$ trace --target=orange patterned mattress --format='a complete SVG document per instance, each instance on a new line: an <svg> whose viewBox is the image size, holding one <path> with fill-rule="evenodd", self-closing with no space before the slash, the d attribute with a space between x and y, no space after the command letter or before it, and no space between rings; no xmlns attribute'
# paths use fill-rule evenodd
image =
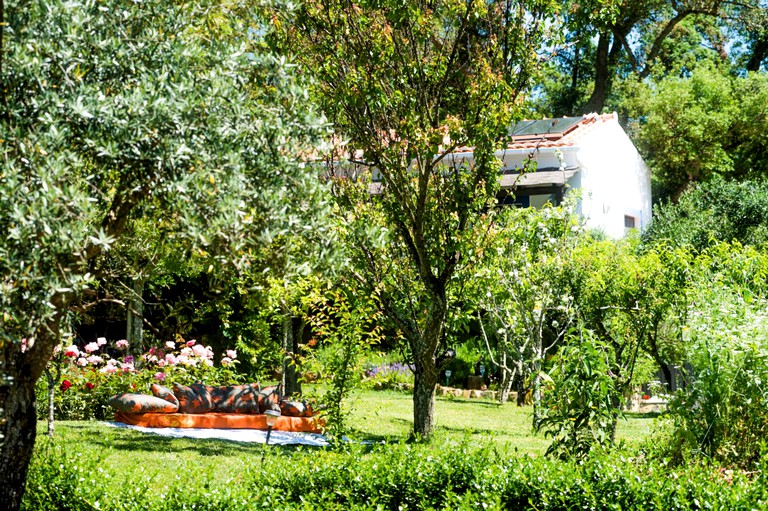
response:
<svg viewBox="0 0 768 511"><path fill-rule="evenodd" d="M206 413L200 414L168 413L153 412L145 413L130 413L116 412L114 416L116 421L132 425L147 427L159 427L223 429L252 429L267 430L266 416L262 414ZM320 433L326 421L319 417L296 417L282 416L277 418L274 430L297 432L303 432Z"/></svg>

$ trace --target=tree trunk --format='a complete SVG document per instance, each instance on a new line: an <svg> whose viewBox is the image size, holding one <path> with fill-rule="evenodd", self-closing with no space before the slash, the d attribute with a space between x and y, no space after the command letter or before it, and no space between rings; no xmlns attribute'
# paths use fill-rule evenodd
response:
<svg viewBox="0 0 768 511"><path fill-rule="evenodd" d="M513 384L514 376L513 372L507 368L507 356L505 349L501 356L499 367L501 371L501 377L499 397L499 404L505 404L508 402L510 392Z"/></svg>
<svg viewBox="0 0 768 511"><path fill-rule="evenodd" d="M56 368L55 372L55 376L50 367L47 364L45 371L48 388L48 424L47 433L50 438L54 436L55 404L54 400L55 396L55 389L61 377L61 364L59 360L55 364Z"/></svg>
<svg viewBox="0 0 768 511"><path fill-rule="evenodd" d="M437 371L430 371L420 370L418 362L414 376L414 390L413 394L414 410L414 434L417 438L424 439L428 439L433 430L434 426L434 405L435 389L438 382L436 377L429 377L430 373L436 375Z"/></svg>
<svg viewBox="0 0 768 511"><path fill-rule="evenodd" d="M130 350L136 355L143 353L143 301L144 279L136 279L133 283L133 287L131 295L128 301L126 339L130 344Z"/></svg>
<svg viewBox="0 0 768 511"><path fill-rule="evenodd" d="M502 369L502 378L500 383L499 404L507 404L513 383L512 372L506 369Z"/></svg>
<svg viewBox="0 0 768 511"><path fill-rule="evenodd" d="M438 383L439 375L436 356L444 328L447 311L447 303L444 288L440 291L431 293L431 302L426 311L426 320L421 336L411 338L410 342L415 364L413 402L414 400L414 436L425 440L429 438L434 427L434 402L435 390Z"/></svg>
<svg viewBox="0 0 768 511"><path fill-rule="evenodd" d="M608 32L602 32L599 36L595 65L595 81L593 91L588 101L583 110L584 115L592 112L601 113L604 108L610 85L609 49L611 37Z"/></svg>
<svg viewBox="0 0 768 511"><path fill-rule="evenodd" d="M768 55L768 37L765 38L757 39L752 47L750 57L746 65L746 70L748 71L757 72Z"/></svg>
<svg viewBox="0 0 768 511"><path fill-rule="evenodd" d="M302 338L305 324L302 318L294 316L289 313L284 316L283 327L283 351L282 374L282 385L284 395L289 396L301 394L301 384L299 380L300 375L297 369L296 355L299 343Z"/></svg>
<svg viewBox="0 0 768 511"><path fill-rule="evenodd" d="M0 385L0 407L4 412L3 420L0 426L1 441L0 452L0 509L14 511L19 509L26 484L26 479L35 443L36 433L35 383L40 374L33 374L23 362L23 357L17 346L12 345L4 347L4 378Z"/></svg>

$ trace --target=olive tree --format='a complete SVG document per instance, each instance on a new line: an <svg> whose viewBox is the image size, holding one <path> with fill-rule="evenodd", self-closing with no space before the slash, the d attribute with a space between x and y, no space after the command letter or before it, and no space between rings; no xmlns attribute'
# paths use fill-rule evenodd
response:
<svg viewBox="0 0 768 511"><path fill-rule="evenodd" d="M210 256L210 271L228 264L240 264L248 259L247 243L279 223L291 222L291 193L299 194L311 177L306 170L291 163L291 157L309 146L318 131L319 119L307 106L306 93L285 60L266 53L258 32L250 31L238 3L220 4L203 0L182 3L78 0L72 2L5 0L2 12L0 152L0 222L5 234L0 241L0 342L1 386L0 508L19 509L36 434L35 397L34 388L69 322L72 308L82 302L99 274L98 257L117 246L131 220L149 219Z"/></svg>

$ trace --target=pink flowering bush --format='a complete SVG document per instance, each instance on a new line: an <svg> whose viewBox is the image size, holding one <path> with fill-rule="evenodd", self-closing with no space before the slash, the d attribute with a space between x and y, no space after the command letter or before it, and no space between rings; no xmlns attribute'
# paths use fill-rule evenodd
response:
<svg viewBox="0 0 768 511"><path fill-rule="evenodd" d="M61 377L56 387L54 398L55 417L60 420L110 420L113 411L107 405L108 398L116 394L128 392L149 393L149 386L153 383L159 383L170 387L174 382L187 385L197 381L213 384L230 384L243 382L246 378L237 372L237 354L235 350L227 350L219 359L219 364L215 364L215 354L210 346L205 346L193 340L186 341L180 338L174 341L167 341L156 347L151 347L144 353L134 356L128 341L122 340L110 343L103 337L80 348L74 344L57 348L49 364L54 368L58 363L61 367ZM46 378L41 378L37 386L38 418L47 418L48 388Z"/></svg>

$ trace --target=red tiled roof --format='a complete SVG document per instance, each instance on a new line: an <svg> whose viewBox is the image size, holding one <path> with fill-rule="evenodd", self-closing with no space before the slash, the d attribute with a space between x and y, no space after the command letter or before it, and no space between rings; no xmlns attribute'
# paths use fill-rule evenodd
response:
<svg viewBox="0 0 768 511"><path fill-rule="evenodd" d="M617 118L615 113L598 115L593 113L583 116L579 122L569 127L564 132L556 132L552 131L538 134L530 134L519 136L512 136L512 141L508 143L506 149L510 150L521 149L554 148L559 148L573 146L577 144L578 140L582 138L598 126L614 120ZM474 148L465 146L455 149L454 153L472 152Z"/></svg>
<svg viewBox="0 0 768 511"><path fill-rule="evenodd" d="M577 141L593 130L596 126L601 125L616 119L616 113L599 115L595 114L590 114L583 116L582 120L562 133L546 133L534 135L516 136L512 136L512 142L507 145L507 149L526 149L566 147L575 145Z"/></svg>
<svg viewBox="0 0 768 511"><path fill-rule="evenodd" d="M512 136L512 141L508 143L506 149L510 150L523 149L562 148L576 145L579 140L599 126L618 119L616 113L606 114L591 113L583 116L580 121L572 125L568 125L563 131L557 131L556 119L546 119L552 123L541 122L542 125L551 126L546 132L540 133ZM335 149L334 153L339 155L345 150L349 150L339 138L334 137L333 144ZM452 154L473 153L474 147L468 146L455 147ZM359 161L363 161L363 153L359 149L348 155ZM444 145L449 146L451 141L446 137Z"/></svg>

